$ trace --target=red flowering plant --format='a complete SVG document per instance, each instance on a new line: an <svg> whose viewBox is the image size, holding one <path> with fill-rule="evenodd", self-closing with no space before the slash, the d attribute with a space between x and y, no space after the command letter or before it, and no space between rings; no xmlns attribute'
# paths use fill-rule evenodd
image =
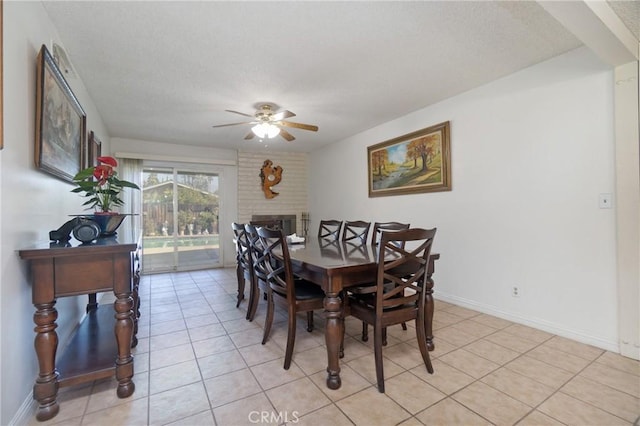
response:
<svg viewBox="0 0 640 426"><path fill-rule="evenodd" d="M83 203L89 209L94 208L101 212L112 212L113 206L122 206L124 203L120 197L120 193L125 187L139 189L138 185L118 178L116 169L117 163L115 158L108 156L103 156L97 158L99 165L84 169L74 176L73 180L78 186L70 192L79 193L84 192L88 200Z"/></svg>

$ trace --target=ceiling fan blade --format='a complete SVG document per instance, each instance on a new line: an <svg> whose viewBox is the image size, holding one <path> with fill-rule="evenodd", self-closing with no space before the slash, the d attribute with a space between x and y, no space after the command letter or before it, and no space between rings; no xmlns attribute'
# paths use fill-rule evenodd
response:
<svg viewBox="0 0 640 426"><path fill-rule="evenodd" d="M255 122L238 122L236 123L225 124L219 125L215 125L211 127L217 128L218 127L222 127L238 125L248 124L252 124Z"/></svg>
<svg viewBox="0 0 640 426"><path fill-rule="evenodd" d="M236 111L232 110L224 110L227 112L233 113L248 117L254 118L254 115L252 115Z"/></svg>
<svg viewBox="0 0 640 426"><path fill-rule="evenodd" d="M296 114L287 110L283 110L271 116L271 121L280 121L287 118L294 117Z"/></svg>
<svg viewBox="0 0 640 426"><path fill-rule="evenodd" d="M296 138L284 129L281 129L279 134L285 139L290 142L291 141L292 141Z"/></svg>
<svg viewBox="0 0 640 426"><path fill-rule="evenodd" d="M306 124L290 122L286 121L282 121L279 123L283 126L297 128L305 130L314 131L318 131L318 126Z"/></svg>
<svg viewBox="0 0 640 426"><path fill-rule="evenodd" d="M253 138L255 136L253 132L251 130L244 138L244 140L249 140Z"/></svg>

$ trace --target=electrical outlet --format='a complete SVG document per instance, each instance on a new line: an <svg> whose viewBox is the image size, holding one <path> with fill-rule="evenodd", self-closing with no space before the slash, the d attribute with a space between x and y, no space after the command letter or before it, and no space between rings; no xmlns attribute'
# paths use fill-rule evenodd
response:
<svg viewBox="0 0 640 426"><path fill-rule="evenodd" d="M612 204L612 194L610 193L602 193L600 194L599 195L599 208L602 209L610 209L613 207Z"/></svg>
<svg viewBox="0 0 640 426"><path fill-rule="evenodd" d="M521 293L520 288L517 286L513 286L511 292L513 297L520 297Z"/></svg>

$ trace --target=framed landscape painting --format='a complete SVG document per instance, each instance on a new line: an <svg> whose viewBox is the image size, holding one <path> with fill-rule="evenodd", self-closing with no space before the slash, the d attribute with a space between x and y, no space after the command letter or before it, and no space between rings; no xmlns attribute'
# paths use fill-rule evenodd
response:
<svg viewBox="0 0 640 426"><path fill-rule="evenodd" d="M451 191L450 123L448 121L420 130L368 147L368 179L369 197L373 197L430 192Z"/></svg>
<svg viewBox="0 0 640 426"><path fill-rule="evenodd" d="M43 45L38 56L37 66L36 111L35 164L38 168L64 180L70 182L83 166L86 132L86 114L75 97L45 45Z"/></svg>

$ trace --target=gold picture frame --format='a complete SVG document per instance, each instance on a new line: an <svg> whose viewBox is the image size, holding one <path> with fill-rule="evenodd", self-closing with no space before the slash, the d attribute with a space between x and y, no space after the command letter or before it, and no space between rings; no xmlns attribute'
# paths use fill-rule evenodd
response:
<svg viewBox="0 0 640 426"><path fill-rule="evenodd" d="M369 197L374 197L432 192L451 191L451 160L450 137L450 122L446 121L414 132L379 143L368 147L368 179Z"/></svg>
<svg viewBox="0 0 640 426"><path fill-rule="evenodd" d="M35 153L35 165L40 169L68 182L73 182L73 178L81 169L83 165L86 133L86 115L45 45L43 45L39 53L37 61L36 116Z"/></svg>

